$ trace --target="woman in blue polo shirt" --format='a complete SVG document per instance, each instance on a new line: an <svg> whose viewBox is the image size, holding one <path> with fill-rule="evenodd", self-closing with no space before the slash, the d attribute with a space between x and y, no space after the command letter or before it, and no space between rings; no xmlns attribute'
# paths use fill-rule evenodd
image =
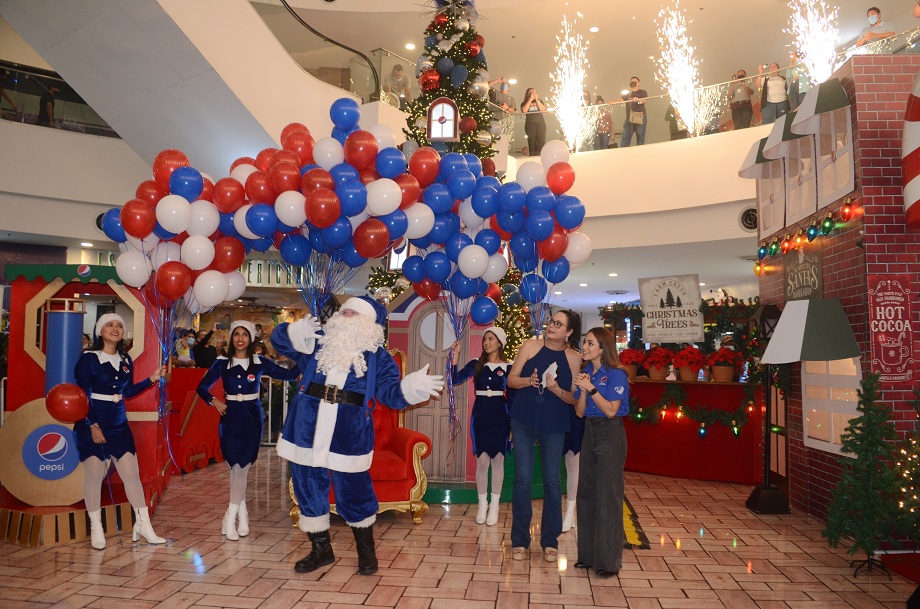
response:
<svg viewBox="0 0 920 609"><path fill-rule="evenodd" d="M627 447L623 418L629 411L629 392L628 375L620 364L613 333L602 327L590 329L586 335L582 349L582 358L586 365L582 373L575 378L576 415L586 418L585 431L581 452L577 499L578 557L575 568L595 568L599 577L610 577L617 575L622 565L622 554L625 534L623 518L624 488L624 469Z"/></svg>

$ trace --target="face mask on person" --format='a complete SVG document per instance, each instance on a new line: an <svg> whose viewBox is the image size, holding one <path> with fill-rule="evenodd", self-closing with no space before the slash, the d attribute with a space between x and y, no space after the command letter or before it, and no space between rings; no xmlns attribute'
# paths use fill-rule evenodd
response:
<svg viewBox="0 0 920 609"><path fill-rule="evenodd" d="M878 22L879 18L878 15L870 15L868 18L868 22L871 26L875 26Z"/></svg>
<svg viewBox="0 0 920 609"><path fill-rule="evenodd" d="M631 87L637 87L639 83L636 81L631 81L630 84Z"/></svg>
<svg viewBox="0 0 920 609"><path fill-rule="evenodd" d="M190 346L194 346L194 345L196 342L197 341L193 338L189 337L187 340L187 344Z"/></svg>

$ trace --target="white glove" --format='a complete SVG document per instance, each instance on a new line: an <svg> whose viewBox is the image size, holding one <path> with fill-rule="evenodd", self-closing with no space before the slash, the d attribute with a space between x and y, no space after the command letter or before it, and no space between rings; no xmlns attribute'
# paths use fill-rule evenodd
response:
<svg viewBox="0 0 920 609"><path fill-rule="evenodd" d="M426 401L433 397L439 397L439 393L443 388L444 383L442 375L431 375L427 374L429 367L428 363L422 368L404 377L401 382L400 387L404 397L409 404L418 404Z"/></svg>
<svg viewBox="0 0 920 609"><path fill-rule="evenodd" d="M312 354L315 348L315 344L318 333L321 328L320 322L314 316L308 315L304 318L288 325L288 336L294 349L305 354Z"/></svg>

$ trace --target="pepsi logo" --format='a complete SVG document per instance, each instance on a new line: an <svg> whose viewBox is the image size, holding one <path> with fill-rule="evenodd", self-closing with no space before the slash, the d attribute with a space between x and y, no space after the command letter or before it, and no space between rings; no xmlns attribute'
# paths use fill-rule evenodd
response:
<svg viewBox="0 0 920 609"><path fill-rule="evenodd" d="M66 455L68 448L67 440L59 433L55 432L45 433L38 441L37 446L38 455L43 459L50 462L58 461Z"/></svg>
<svg viewBox="0 0 920 609"><path fill-rule="evenodd" d="M250 374L247 376L247 380L251 382L253 382L257 379L256 378L254 374Z"/></svg>
<svg viewBox="0 0 920 609"><path fill-rule="evenodd" d="M70 475L78 468L80 461L71 429L58 424L41 425L32 431L26 438L22 445L22 460L26 468L32 475L47 481L59 480Z"/></svg>
<svg viewBox="0 0 920 609"><path fill-rule="evenodd" d="M81 277L87 277L92 274L92 270L90 266L84 264L78 266L77 270L77 274Z"/></svg>

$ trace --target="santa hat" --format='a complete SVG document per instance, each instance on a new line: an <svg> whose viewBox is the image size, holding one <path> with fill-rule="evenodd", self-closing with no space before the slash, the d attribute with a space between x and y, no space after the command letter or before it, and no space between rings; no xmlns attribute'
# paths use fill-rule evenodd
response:
<svg viewBox="0 0 920 609"><path fill-rule="evenodd" d="M255 326L251 322L242 320L233 321L230 325L230 332L231 338L235 328L239 327L243 328L249 332L250 340L254 340L256 335Z"/></svg>
<svg viewBox="0 0 920 609"><path fill-rule="evenodd" d="M505 331L501 328L496 326L492 326L483 330L483 336L488 332L492 333L499 341L503 347L507 344L507 335Z"/></svg>
<svg viewBox="0 0 920 609"><path fill-rule="evenodd" d="M385 325L387 317L387 311L384 306L369 296L362 295L349 298L341 307L341 311L350 310L364 316L377 324L382 326Z"/></svg>
<svg viewBox="0 0 920 609"><path fill-rule="evenodd" d="M96 336L100 336L103 327L108 323L112 321L116 321L120 322L124 327L125 325L124 319L120 315L113 313L108 313L103 315L97 320L94 333Z"/></svg>

